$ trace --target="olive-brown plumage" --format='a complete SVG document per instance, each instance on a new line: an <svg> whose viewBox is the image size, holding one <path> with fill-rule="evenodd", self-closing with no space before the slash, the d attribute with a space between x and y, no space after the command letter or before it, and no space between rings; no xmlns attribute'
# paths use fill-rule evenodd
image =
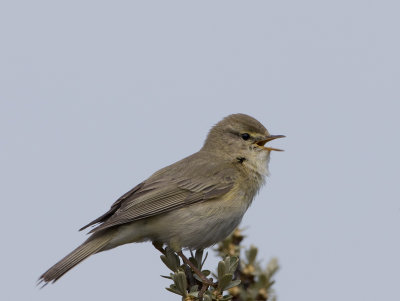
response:
<svg viewBox="0 0 400 301"><path fill-rule="evenodd" d="M240 222L245 212L263 183L268 173L268 164L271 150L279 150L263 146L269 141L284 136L271 136L264 126L255 119L245 114L234 114L228 116L214 126L210 131L202 149L196 153L158 171L118 199L106 213L79 230L82 230L90 226L96 226L88 232L92 235L81 245L40 276L39 280L45 283L54 282L72 268L90 255L131 242L151 241L166 244L176 251L186 248L193 249L201 249L211 246L228 236Z"/></svg>

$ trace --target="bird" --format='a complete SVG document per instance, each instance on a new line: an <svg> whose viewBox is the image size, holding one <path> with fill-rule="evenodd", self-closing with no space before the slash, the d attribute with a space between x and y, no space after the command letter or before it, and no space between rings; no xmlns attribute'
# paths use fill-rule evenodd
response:
<svg viewBox="0 0 400 301"><path fill-rule="evenodd" d="M264 183L269 173L268 166L271 151L281 151L281 149L265 146L267 142L284 137L283 135L271 135L259 121L249 115L238 113L225 117L211 128L201 149L197 152L179 161L159 170L116 200L108 211L80 229L80 231L91 227L88 239L41 275L38 281L44 285L55 282L71 269L90 256L129 243L151 241L155 245L165 245L181 256L184 249L199 250L212 246L227 237L239 225L243 216Z"/></svg>

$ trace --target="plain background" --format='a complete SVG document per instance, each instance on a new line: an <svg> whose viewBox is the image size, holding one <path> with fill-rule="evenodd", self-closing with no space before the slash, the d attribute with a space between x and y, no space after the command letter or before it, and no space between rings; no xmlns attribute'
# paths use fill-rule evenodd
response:
<svg viewBox="0 0 400 301"><path fill-rule="evenodd" d="M271 176L244 218L242 225L248 227L245 243L257 245L264 262L276 255L282 267L275 280L279 300L331 301L336 300L399 300L400 259L399 126L400 34L399 2L355 0L318 1L295 1L2 1L0 8L1 45L0 49L1 213L1 295L8 300L179 300L178 296L165 291L170 282L158 275L169 273L150 244L131 244L90 258L55 284L40 290L34 285L38 276L86 238L77 229L106 211L114 200L158 169L198 150L211 126L228 114L242 112L256 117L274 134L285 134L287 138L270 144L285 149L285 153L273 153L270 165ZM212 255L207 266L216 267Z"/></svg>

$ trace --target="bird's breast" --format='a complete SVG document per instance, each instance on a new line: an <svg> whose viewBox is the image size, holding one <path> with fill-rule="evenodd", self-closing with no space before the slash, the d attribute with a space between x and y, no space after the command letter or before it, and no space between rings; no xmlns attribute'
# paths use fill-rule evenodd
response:
<svg viewBox="0 0 400 301"><path fill-rule="evenodd" d="M208 247L217 243L225 238L238 226L241 221L243 216L251 202L251 200L245 191L241 191L239 185L221 197L198 203L193 204L189 206L180 208L153 218L149 224L148 222L149 227L148 231L150 239L162 242L181 248L199 249Z"/></svg>

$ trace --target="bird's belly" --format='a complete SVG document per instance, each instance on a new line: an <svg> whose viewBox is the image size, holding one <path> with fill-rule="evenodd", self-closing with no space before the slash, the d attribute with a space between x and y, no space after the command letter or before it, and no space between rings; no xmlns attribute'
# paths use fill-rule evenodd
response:
<svg viewBox="0 0 400 301"><path fill-rule="evenodd" d="M149 239L159 241L170 245L173 249L178 250L181 248L198 249L205 248L215 244L228 236L239 224L248 206L248 202L235 202L231 199L229 203L220 200L215 202L211 200L206 203L199 203L186 207L152 218L147 224L147 230L149 234Z"/></svg>

